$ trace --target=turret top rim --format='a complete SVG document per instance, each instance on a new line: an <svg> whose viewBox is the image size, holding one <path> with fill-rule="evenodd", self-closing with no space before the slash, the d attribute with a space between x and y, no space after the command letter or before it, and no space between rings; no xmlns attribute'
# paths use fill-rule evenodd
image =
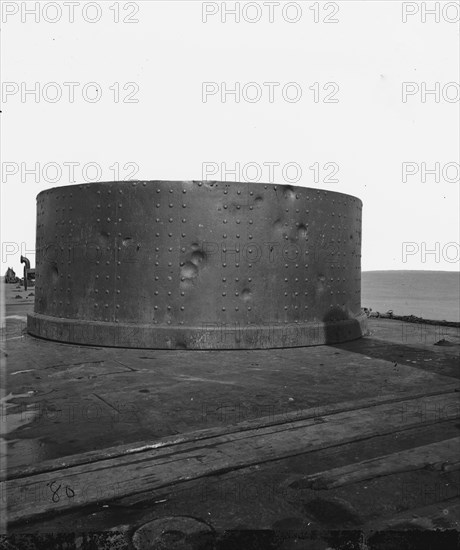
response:
<svg viewBox="0 0 460 550"><path fill-rule="evenodd" d="M353 195L346 193L324 189L281 183L255 182L241 182L214 180L124 180L118 181L114 181L110 181L83 183L53 187L44 190L37 194L37 199L47 194L65 191L75 191L93 189L97 187L116 186L148 188L154 185L175 186L184 185L192 187L216 188L219 186L247 186L255 191L262 191L270 189L276 190L308 191L315 195L334 196L351 199L363 205L361 199Z"/></svg>

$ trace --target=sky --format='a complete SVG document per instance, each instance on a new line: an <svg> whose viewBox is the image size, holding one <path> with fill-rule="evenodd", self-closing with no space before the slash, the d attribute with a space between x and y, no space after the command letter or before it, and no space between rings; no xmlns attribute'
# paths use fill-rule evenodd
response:
<svg viewBox="0 0 460 550"><path fill-rule="evenodd" d="M34 265L36 196L42 189L79 183L119 179L234 180L296 185L349 193L363 200L362 270L424 269L457 271L459 267L459 10L456 2L343 1L339 2L203 2L170 0L130 2L74 2L69 6L54 2L2 2L2 82L1 209L2 275L9 265L21 273L20 254L26 254Z"/></svg>

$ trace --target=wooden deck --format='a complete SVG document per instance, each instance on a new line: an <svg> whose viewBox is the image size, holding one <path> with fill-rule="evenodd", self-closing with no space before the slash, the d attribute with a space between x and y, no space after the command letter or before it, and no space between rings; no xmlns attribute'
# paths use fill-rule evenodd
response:
<svg viewBox="0 0 460 550"><path fill-rule="evenodd" d="M80 533L108 531L115 548L145 548L171 531L184 537L196 535L197 549L212 540L235 547L247 530L259 529L267 548L298 548L293 541L310 537L313 532L323 533L311 548L323 548L318 540L331 544L331 533L341 530L371 533L393 530L422 529L458 529L460 504L459 367L459 328L412 324L388 319L370 319L370 334L364 339L339 345L279 350L245 351L168 351L111 349L66 345L32 338L24 333L24 317L32 307L31 300L13 298L25 293L9 287L6 306L7 326L3 331L2 352L6 360L7 394L2 399L7 420L2 424L8 465L2 471L2 498L7 498L10 533Z"/></svg>

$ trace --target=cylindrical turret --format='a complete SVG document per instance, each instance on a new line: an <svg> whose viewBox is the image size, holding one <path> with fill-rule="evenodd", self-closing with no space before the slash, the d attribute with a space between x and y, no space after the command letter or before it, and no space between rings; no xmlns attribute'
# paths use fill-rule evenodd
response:
<svg viewBox="0 0 460 550"><path fill-rule="evenodd" d="M201 181L132 181L83 184L54 188L41 192L37 198L37 222L35 311L27 319L30 334L65 342L124 347L187 349L237 349L303 346L344 341L361 337L366 317L361 312L360 296L361 200L344 194L308 188L266 184Z"/></svg>

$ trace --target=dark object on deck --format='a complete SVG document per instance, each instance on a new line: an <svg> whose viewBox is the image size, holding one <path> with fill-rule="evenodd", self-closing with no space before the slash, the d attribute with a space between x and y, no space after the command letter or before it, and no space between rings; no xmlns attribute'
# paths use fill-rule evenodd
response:
<svg viewBox="0 0 460 550"><path fill-rule="evenodd" d="M28 329L31 334L59 341L107 346L173 349L246 349L305 346L359 339L365 329L366 315L361 312L360 296L361 200L345 194L306 188L255 183L200 181L132 181L97 183L60 187L41 192L37 198L37 281L34 313L28 316Z"/></svg>
<svg viewBox="0 0 460 550"><path fill-rule="evenodd" d="M28 290L28 284L31 284L31 286L34 286L35 280L35 268L31 268L29 259L21 255L20 259L21 263L25 263L24 270L24 290Z"/></svg>
<svg viewBox="0 0 460 550"><path fill-rule="evenodd" d="M439 346L452 346L456 345L446 339L442 339L434 343L434 345Z"/></svg>
<svg viewBox="0 0 460 550"><path fill-rule="evenodd" d="M18 283L19 279L16 275L14 270L12 268L8 267L8 268L5 275L5 283L10 284Z"/></svg>

